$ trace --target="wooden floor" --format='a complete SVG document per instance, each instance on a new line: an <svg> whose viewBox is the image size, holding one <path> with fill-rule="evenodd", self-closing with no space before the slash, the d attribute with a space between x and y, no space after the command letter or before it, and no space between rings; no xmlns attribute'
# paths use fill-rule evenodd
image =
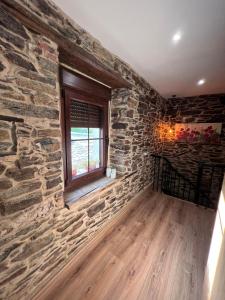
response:
<svg viewBox="0 0 225 300"><path fill-rule="evenodd" d="M41 296L41 300L47 299L56 300L74 300L81 299L102 300L136 300L201 300L202 287L204 274L204 268L206 263L214 218L214 212L174 198L146 190L140 197L142 198L136 208L131 210L119 225L115 227L113 231L98 244L88 257L82 261L71 262L72 269L69 274L62 271L55 282L48 287Z"/></svg>

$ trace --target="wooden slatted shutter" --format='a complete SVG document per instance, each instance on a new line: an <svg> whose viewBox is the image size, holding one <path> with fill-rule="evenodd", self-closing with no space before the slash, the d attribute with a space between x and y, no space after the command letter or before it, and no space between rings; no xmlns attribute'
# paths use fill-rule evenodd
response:
<svg viewBox="0 0 225 300"><path fill-rule="evenodd" d="M70 115L71 121L71 127L86 128L101 128L102 126L102 112L100 107L90 104L82 102L72 99L71 102L71 111Z"/></svg>

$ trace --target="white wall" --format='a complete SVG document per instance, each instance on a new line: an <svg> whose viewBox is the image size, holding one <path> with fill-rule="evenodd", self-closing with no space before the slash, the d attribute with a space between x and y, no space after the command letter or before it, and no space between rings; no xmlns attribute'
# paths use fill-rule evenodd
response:
<svg viewBox="0 0 225 300"><path fill-rule="evenodd" d="M211 243L210 248L207 264L205 277L204 288L204 293L203 300L225 300L225 176L224 178L222 189L220 196L218 208L215 221Z"/></svg>

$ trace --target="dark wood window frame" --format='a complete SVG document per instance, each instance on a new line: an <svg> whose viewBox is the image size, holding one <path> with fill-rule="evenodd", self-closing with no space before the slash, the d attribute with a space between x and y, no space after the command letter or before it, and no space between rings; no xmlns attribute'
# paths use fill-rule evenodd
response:
<svg viewBox="0 0 225 300"><path fill-rule="evenodd" d="M108 137L108 105L111 95L111 90L97 82L96 82L77 73L71 72L64 68L60 68L60 73L62 97L61 98L61 120L63 136L63 151L64 169L65 191L70 191L80 187L104 176L105 174L107 163ZM101 166L97 169L84 174L79 175L72 179L71 147L71 136L70 113L70 104L72 99L97 106L101 109L102 115L101 127L102 133Z"/></svg>

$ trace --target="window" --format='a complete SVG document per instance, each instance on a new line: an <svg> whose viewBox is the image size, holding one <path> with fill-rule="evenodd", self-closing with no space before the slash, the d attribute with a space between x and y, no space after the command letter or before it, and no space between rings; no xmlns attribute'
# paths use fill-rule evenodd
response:
<svg viewBox="0 0 225 300"><path fill-rule="evenodd" d="M102 159L101 151L103 143L103 127L101 123L102 116L102 112L101 108L95 105L90 104L72 99L71 102L71 111L70 115L71 123L71 149L72 171L72 178L95 170L99 168L102 164L101 157Z"/></svg>
<svg viewBox="0 0 225 300"><path fill-rule="evenodd" d="M64 137L64 169L66 190L68 190L87 184L92 181L104 176L107 162L108 130L108 102L110 95L110 90L102 85L80 75L71 73L64 69L62 71L62 88L63 92L62 103L62 118Z"/></svg>

